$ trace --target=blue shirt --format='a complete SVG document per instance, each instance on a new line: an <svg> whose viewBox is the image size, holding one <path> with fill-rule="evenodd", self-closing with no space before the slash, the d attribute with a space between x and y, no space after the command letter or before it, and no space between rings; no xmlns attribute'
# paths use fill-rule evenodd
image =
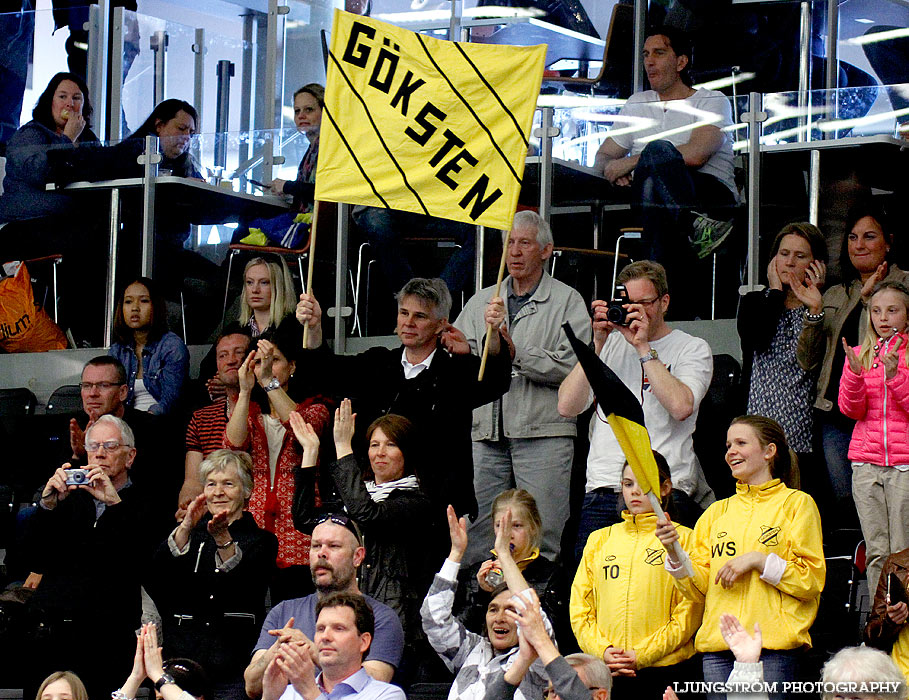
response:
<svg viewBox="0 0 909 700"><path fill-rule="evenodd" d="M340 698L356 698L360 700L407 700L402 688L371 678L362 667L358 671L336 685L331 692L326 692L322 683L321 673L316 680L321 692L318 699L334 700ZM302 700L302 696L289 684L279 700Z"/></svg>
<svg viewBox="0 0 909 700"><path fill-rule="evenodd" d="M143 380L146 388L157 402L149 408L149 413L160 415L169 413L174 409L182 393L184 384L188 376L189 362L189 354L186 346L182 339L171 331L160 338L147 344L143 350ZM138 361L134 346L114 342L108 351L108 355L116 357L126 368L129 391L125 404L133 408L135 399L134 387L138 369Z"/></svg>
<svg viewBox="0 0 909 700"><path fill-rule="evenodd" d="M373 610L375 621L375 630L366 660L384 662L396 668L400 665L403 651L404 636L400 618L390 607L364 594L365 600ZM253 651L270 649L276 638L269 635L268 630L282 628L290 618L294 617L294 627L300 630L312 641L315 637L317 593L302 597L283 601L270 610L262 627L258 641Z"/></svg>

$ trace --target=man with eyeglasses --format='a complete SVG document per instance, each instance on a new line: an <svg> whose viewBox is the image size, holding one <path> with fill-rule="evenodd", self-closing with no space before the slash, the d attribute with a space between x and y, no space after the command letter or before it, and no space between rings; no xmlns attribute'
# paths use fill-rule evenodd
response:
<svg viewBox="0 0 909 700"><path fill-rule="evenodd" d="M601 360L615 372L641 403L652 447L666 457L671 469L677 521L693 527L702 510L715 500L693 449L692 440L700 404L710 384L713 369L711 349L706 341L670 327L665 320L670 298L665 269L654 261L639 261L624 267L616 281L626 288L628 302L622 306L627 312L627 324L621 325L607 321L608 302L599 299L592 303L594 347ZM598 411L593 416L587 467L587 481L575 551L576 558L580 559L589 534L593 531L619 522L622 507L621 482L625 456L604 415ZM567 416L577 415L589 407L593 399L589 383L581 366L577 364L559 388L559 412Z"/></svg>
<svg viewBox="0 0 909 700"><path fill-rule="evenodd" d="M87 460L83 472L70 472L68 463L57 469L41 490L38 508L31 521L33 542L32 567L42 578L28 605L35 622L43 621L47 634L33 640L36 647L28 656L33 664L28 683L36 687L49 672L68 667L81 677L93 698L110 691L109 669L129 667L135 646L135 630L141 623L141 576L155 546L165 534L149 525L145 494L130 480L130 470L137 453L131 428L120 418L104 414L86 430L85 445Z"/></svg>
<svg viewBox="0 0 909 700"><path fill-rule="evenodd" d="M471 298L457 319L449 344L454 348L462 331L465 351L481 355L486 331L485 314L487 306L498 305L507 311L504 336L512 352L512 379L508 390L501 398L474 409L471 435L473 442L474 484L480 515L470 524L468 549L463 563L468 566L487 559L493 543L491 508L495 495L516 486L532 493L544 523L541 554L554 561L559 553L562 530L569 515L569 486L577 418L559 415L557 389L577 360L560 326L568 321L585 343L590 341L589 315L580 293L550 276L544 268L553 251L553 235L546 221L533 211L520 211L515 215L506 258L509 275L503 280L503 298L493 298L495 287L484 288Z"/></svg>
<svg viewBox="0 0 909 700"><path fill-rule="evenodd" d="M176 497L183 481L183 458L176 425L164 418L125 405L128 392L126 371L119 359L109 356L100 356L90 359L83 368L79 388L84 409L69 419L69 442L71 455L61 454L57 464L65 460L75 467L84 465L86 459L85 430L102 416L112 415L122 419L130 426L136 438L137 455L132 470L132 478L152 495L163 519L172 519Z"/></svg>
<svg viewBox="0 0 909 700"><path fill-rule="evenodd" d="M293 643L303 644L314 664L319 665L317 649L314 644L317 616L317 603L330 593L339 592L361 595L356 578L356 571L365 558L365 550L359 528L355 522L342 512L321 516L312 532L310 551L310 568L316 592L302 598L284 600L268 613L248 667L244 673L247 694L252 698L259 698L263 692L263 677L267 667L279 652L282 644ZM368 654L363 662L363 667L368 674L377 680L389 682L401 661L404 637L399 617L391 608L368 596L363 596L372 609L375 619L375 628Z"/></svg>

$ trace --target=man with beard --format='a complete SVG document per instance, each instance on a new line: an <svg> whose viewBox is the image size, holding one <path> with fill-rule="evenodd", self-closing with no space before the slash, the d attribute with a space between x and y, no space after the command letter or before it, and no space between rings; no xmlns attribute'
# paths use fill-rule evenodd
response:
<svg viewBox="0 0 909 700"><path fill-rule="evenodd" d="M265 621L251 661L244 674L247 694L252 698L261 698L263 690L262 683L265 670L277 654L282 643L297 642L305 646L314 664L319 665L317 650L313 642L317 618L316 607L319 600L330 593L337 592L360 594L356 578L356 570L366 556L361 534L355 522L343 514L326 514L320 518L312 533L310 552L310 568L316 592L305 597L286 600L271 609ZM375 679L386 682L390 681L401 660L404 639L400 620L392 609L368 596L364 597L375 615L375 634L362 668Z"/></svg>

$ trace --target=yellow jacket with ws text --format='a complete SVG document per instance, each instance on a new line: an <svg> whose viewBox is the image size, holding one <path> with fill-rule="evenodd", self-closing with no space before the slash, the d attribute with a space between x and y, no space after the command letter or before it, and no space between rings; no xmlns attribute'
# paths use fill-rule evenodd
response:
<svg viewBox="0 0 909 700"><path fill-rule="evenodd" d="M703 607L701 600L687 598L678 591L664 568L666 551L655 535L656 516L652 513L633 515L624 510L623 522L594 532L590 535L572 586L570 602L571 627L583 651L600 658L609 646L637 652L637 667L667 666L686 660L694 654L693 636L701 622ZM682 544L687 547L693 540L691 529L677 525Z"/></svg>
<svg viewBox="0 0 909 700"><path fill-rule="evenodd" d="M711 504L695 525L693 546L684 548L690 555L695 573L693 578L674 579L680 590L693 599L706 601L703 623L695 638L696 649L700 652L715 652L728 650L719 631L719 620L722 613L734 614L749 632L759 622L765 649L786 650L812 645L809 630L815 619L826 572L819 513L814 500L805 492L788 488L778 478L757 486L738 483L735 496ZM776 555L786 563L781 578L776 584L762 579L762 571L749 570L727 590L715 582L716 576L725 563L738 556L754 551Z"/></svg>

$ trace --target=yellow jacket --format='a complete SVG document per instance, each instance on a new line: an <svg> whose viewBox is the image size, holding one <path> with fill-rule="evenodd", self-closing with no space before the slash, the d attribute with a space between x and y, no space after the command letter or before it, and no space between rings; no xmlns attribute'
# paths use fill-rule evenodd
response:
<svg viewBox="0 0 909 700"><path fill-rule="evenodd" d="M570 601L571 626L582 650L599 658L608 646L635 650L639 668L672 665L690 658L694 653L693 636L700 624L703 610L702 600L689 600L677 590L664 569L666 551L655 535L656 516L652 513L633 515L624 510L622 523L598 530L590 535L572 586ZM684 547L692 542L692 530L676 525Z"/></svg>
<svg viewBox="0 0 909 700"><path fill-rule="evenodd" d="M693 599L705 601L704 619L694 641L698 652L715 652L728 650L719 631L719 615L729 612L739 618L745 629L751 631L755 622L760 623L764 649L787 650L811 645L809 630L815 619L826 572L819 513L813 499L802 491L790 489L777 478L756 487L738 482L736 495L710 505L695 525L693 548L687 548L695 573L693 578L675 579L680 590ZM786 563L780 582L775 585L761 579L761 572L751 570L727 590L714 580L723 565L733 558L752 551L777 555Z"/></svg>

